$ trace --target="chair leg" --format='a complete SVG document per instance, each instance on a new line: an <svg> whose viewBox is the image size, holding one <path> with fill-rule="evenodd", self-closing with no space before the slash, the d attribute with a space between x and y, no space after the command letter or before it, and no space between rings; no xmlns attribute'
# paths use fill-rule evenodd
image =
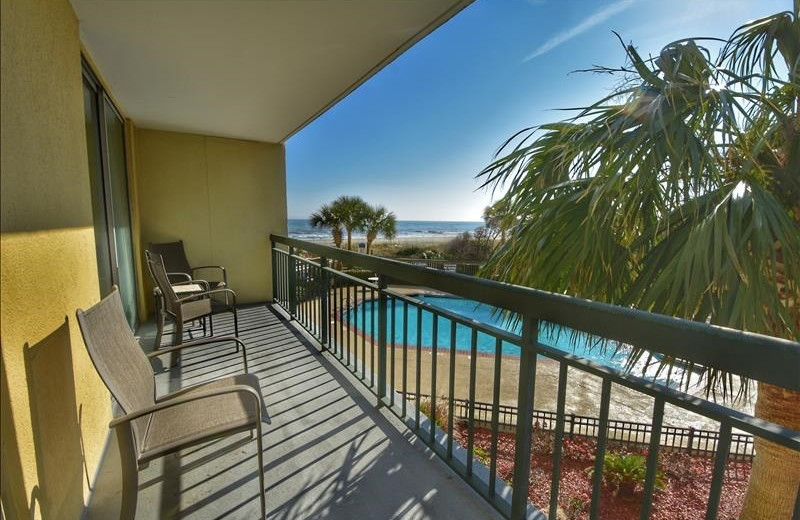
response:
<svg viewBox="0 0 800 520"><path fill-rule="evenodd" d="M156 310L156 321L157 331L154 345L154 349L158 349L161 348L161 342L163 334L163 330L165 325L165 318L161 310Z"/></svg>
<svg viewBox="0 0 800 520"><path fill-rule="evenodd" d="M154 348L157 349L161 347L161 342L163 334L163 330L165 326L165 318L163 306L163 301L159 294L154 294L155 312L155 317L157 329L157 332L155 340Z"/></svg>
<svg viewBox="0 0 800 520"><path fill-rule="evenodd" d="M212 337L214 336L213 327L213 315L209 314L211 315L208 315L209 329L210 336Z"/></svg>
<svg viewBox="0 0 800 520"><path fill-rule="evenodd" d="M266 520L266 509L265 486L263 455L263 451L262 430L261 421L258 421L256 426L257 432L257 448L258 452L257 457L259 466L258 470L259 476L259 492L262 520Z"/></svg>
<svg viewBox="0 0 800 520"><path fill-rule="evenodd" d="M239 333L238 328L238 320L237 309L233 306L232 313L233 311L234 324L235 334L234 335L238 337ZM238 352L238 348L237 346L237 350Z"/></svg>
<svg viewBox="0 0 800 520"><path fill-rule="evenodd" d="M183 320L178 316L175 320L175 331L173 341L173 346L176 346L182 343L183 337L184 325Z"/></svg>
<svg viewBox="0 0 800 520"><path fill-rule="evenodd" d="M117 439L120 453L122 476L122 490L120 516L120 520L134 520L136 513L138 490L138 465L135 454L135 450L130 423L126 425L116 428Z"/></svg>

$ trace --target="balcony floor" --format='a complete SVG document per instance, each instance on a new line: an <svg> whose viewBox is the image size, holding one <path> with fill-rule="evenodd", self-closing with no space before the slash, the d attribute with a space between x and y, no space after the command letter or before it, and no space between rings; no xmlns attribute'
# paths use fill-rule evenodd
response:
<svg viewBox="0 0 800 520"><path fill-rule="evenodd" d="M375 398L362 390L361 384L326 354L319 354L316 347L269 305L256 305L239 310L240 336L248 346L250 372L258 376L272 424L264 425L267 514L269 519L479 519L502 518L390 413L375 407ZM153 462L139 472L137 519L173 518L200 519L235 518L257 518L259 514L256 444L246 432L178 452ZM165 356L153 362L159 395L179 388L242 371L241 356L228 346L200 348L185 354L178 368L165 372L170 360ZM113 435L104 464L98 477L88 512L88 518L116 518L119 510L119 459ZM216 334L233 334L232 321L227 314L214 317ZM150 322L139 329L142 346L151 351L154 338L154 325Z"/></svg>

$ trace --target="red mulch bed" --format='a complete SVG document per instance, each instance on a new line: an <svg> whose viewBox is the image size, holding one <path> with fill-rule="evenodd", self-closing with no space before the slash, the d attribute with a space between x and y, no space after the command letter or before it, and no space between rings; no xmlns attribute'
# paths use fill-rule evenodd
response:
<svg viewBox="0 0 800 520"><path fill-rule="evenodd" d="M686 454L661 448L659 455L659 468L664 474L666 482L664 489L655 491L650 518L656 520L691 520L704 518L713 469L713 457ZM562 454L559 499L564 518L575 520L588 519L592 488L591 473L594 466L595 440L579 437L565 439ZM529 498L534 505L546 512L549 508L552 462L553 433L536 429L534 434L529 491ZM750 461L730 461L727 466L718 516L719 520L736 519L740 512L751 467ZM642 489L626 494L604 485L600 503L600 518L611 520L635 520L639 518L642 501ZM499 433L497 476L510 484L513 475L514 433ZM490 429L475 428L475 446L490 454L492 437ZM647 453L635 446L609 442L606 453ZM460 424L454 436L464 447L467 442L467 428Z"/></svg>

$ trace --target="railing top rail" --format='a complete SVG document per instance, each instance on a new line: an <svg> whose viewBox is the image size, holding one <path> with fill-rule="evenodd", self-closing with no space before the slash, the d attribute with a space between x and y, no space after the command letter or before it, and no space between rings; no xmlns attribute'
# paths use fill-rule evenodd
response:
<svg viewBox="0 0 800 520"><path fill-rule="evenodd" d="M457 295L508 310L535 319L540 319L692 362L794 390L800 390L800 343L778 338L721 327L573 297L450 272L435 270L388 259L371 256L273 234L269 236L273 242L295 247L332 259L371 270L382 275Z"/></svg>
<svg viewBox="0 0 800 520"><path fill-rule="evenodd" d="M477 261L465 260L450 259L434 258L423 258L401 257L394 257L393 260L404 262L431 262L444 263L455 264L470 265L479 266L483 264Z"/></svg>

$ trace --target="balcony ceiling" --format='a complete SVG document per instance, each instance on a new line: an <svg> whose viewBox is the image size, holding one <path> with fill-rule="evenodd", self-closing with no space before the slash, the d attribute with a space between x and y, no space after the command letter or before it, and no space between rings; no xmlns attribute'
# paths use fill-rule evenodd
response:
<svg viewBox="0 0 800 520"><path fill-rule="evenodd" d="M216 1L193 1L123 2L71 0L81 26L82 41L125 114L142 127L280 143L305 126L435 28L453 16L473 0L366 0L314 2Z"/></svg>

